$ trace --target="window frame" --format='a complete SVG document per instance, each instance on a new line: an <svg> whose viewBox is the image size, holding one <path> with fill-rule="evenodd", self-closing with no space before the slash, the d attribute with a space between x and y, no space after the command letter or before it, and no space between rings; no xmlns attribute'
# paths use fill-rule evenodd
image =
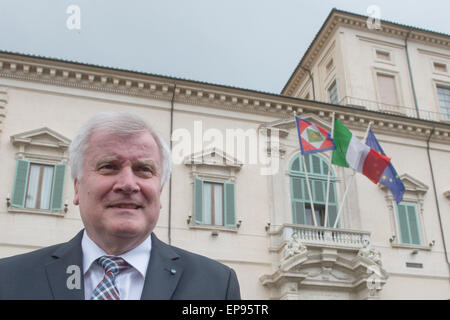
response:
<svg viewBox="0 0 450 320"><path fill-rule="evenodd" d="M334 104L339 104L339 98L338 83L337 79L333 79L329 85L327 87L327 96L329 103ZM332 97L331 92L334 87L335 89L336 100L332 100Z"/></svg>
<svg viewBox="0 0 450 320"><path fill-rule="evenodd" d="M12 190L12 196L8 208L8 212L15 212L39 214L49 215L64 216L67 211L66 206L64 203L64 190L66 179L66 169L67 165L65 163L28 159L20 158L16 160L16 168ZM47 166L53 167L53 171L51 185L49 205L49 209L35 208L31 208L27 207L27 198L29 191L29 185L31 165L38 165L42 167ZM19 172L19 164L26 165L25 183L24 187L17 184L21 182L17 179L23 180L23 173ZM17 192L22 192L23 195L19 194L17 197Z"/></svg>
<svg viewBox="0 0 450 320"><path fill-rule="evenodd" d="M188 224L190 228L211 229L230 231L237 231L238 227L236 209L236 183L231 180L217 180L206 177L198 176L193 176L193 212L192 219L189 219ZM215 217L213 216L213 212L210 212L211 218L209 216L211 223L205 223L205 214L204 199L205 191L204 184L206 183L211 184L222 185L222 225L214 224Z"/></svg>
<svg viewBox="0 0 450 320"><path fill-rule="evenodd" d="M418 213L417 203L405 202L401 202L395 206L396 210L397 228L397 232L399 240L398 239L400 245L413 246L423 246L423 242L421 233L420 229L420 223ZM414 208L414 218L413 216L414 221L410 221L410 215L409 208ZM404 209L405 217L403 218L400 217L400 206L406 208ZM405 226L408 236L409 242L404 239L403 231ZM418 239L418 244L413 241L414 236L412 235L413 231L417 233L416 236ZM414 222L415 224L416 230L411 230ZM402 222L405 218L407 221ZM406 226L401 224L406 223Z"/></svg>
<svg viewBox="0 0 450 320"><path fill-rule="evenodd" d="M306 214L308 205L310 212L311 210L309 195L306 183L307 183L303 167L303 158L300 153L297 153L291 160L289 164L289 173L290 195L292 224L296 224L314 226L314 225L305 224L308 219L312 221L312 213L308 218ZM308 171L308 175L315 211L321 211L317 209L321 206L325 207L326 201L326 190L328 174L327 170L329 165L325 159L325 158L317 154L310 154L305 156ZM330 185L330 192L329 196L333 201L330 200L328 204L329 206L327 226L319 225L317 227L331 228L334 224L337 214L339 206L337 190L337 180L333 169L331 166ZM314 158L318 159L321 173L317 174L314 170ZM316 200L317 194L317 188L322 188L323 200ZM300 180L300 195L295 187L294 180ZM334 209L335 219L330 219L330 206ZM302 212L297 212L298 202L304 206L299 210ZM295 170L294 166L296 161L298 161L299 171ZM298 214L303 214L303 219L299 219ZM340 222L338 222L337 228L340 228ZM320 182L318 187L317 182Z"/></svg>
<svg viewBox="0 0 450 320"><path fill-rule="evenodd" d="M448 84L436 83L435 88L436 88L435 91L439 116L440 119L446 121L450 121L450 106L446 108L448 109L446 115L447 113L448 117L444 117L443 115L441 102L439 93L439 89L443 89L448 90L449 94L450 92L450 85Z"/></svg>

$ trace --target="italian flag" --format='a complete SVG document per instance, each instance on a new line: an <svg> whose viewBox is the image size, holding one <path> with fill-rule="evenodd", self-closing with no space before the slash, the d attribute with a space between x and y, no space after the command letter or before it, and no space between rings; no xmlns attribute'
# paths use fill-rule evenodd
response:
<svg viewBox="0 0 450 320"><path fill-rule="evenodd" d="M332 163L339 166L348 167L358 172L363 174L376 184L378 183L383 172L390 162L390 158L377 152L362 142L349 131L339 120L335 119L334 126L334 137L333 137L336 147L332 154Z"/></svg>

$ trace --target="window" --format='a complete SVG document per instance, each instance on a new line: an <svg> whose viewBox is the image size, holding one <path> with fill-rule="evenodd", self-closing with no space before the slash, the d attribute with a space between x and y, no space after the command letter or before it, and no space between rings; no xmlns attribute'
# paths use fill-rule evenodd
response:
<svg viewBox="0 0 450 320"><path fill-rule="evenodd" d="M421 245L421 243L418 218L417 213L417 208L416 204L402 202L397 205L397 217L400 239L401 244Z"/></svg>
<svg viewBox="0 0 450 320"><path fill-rule="evenodd" d="M380 101L382 104L392 106L399 106L398 100L395 80L395 76L377 73L377 77L379 93Z"/></svg>
<svg viewBox="0 0 450 320"><path fill-rule="evenodd" d="M441 118L446 119L450 120L450 88L442 87L438 86L437 89L438 97L440 108Z"/></svg>
<svg viewBox="0 0 450 320"><path fill-rule="evenodd" d="M433 65L436 72L441 73L447 73L447 65L444 63L434 62Z"/></svg>
<svg viewBox="0 0 450 320"><path fill-rule="evenodd" d="M326 68L327 73L331 72L331 71L334 66L334 64L333 59L329 59L331 60L327 63Z"/></svg>
<svg viewBox="0 0 450 320"><path fill-rule="evenodd" d="M204 180L196 177L194 179L194 222L198 224L231 227L236 227L235 200L235 182L217 182Z"/></svg>
<svg viewBox="0 0 450 320"><path fill-rule="evenodd" d="M63 190L65 174L65 164L48 164L31 162L26 160L19 159L17 162L15 180L12 199L11 206L18 208L22 208L52 211L59 211L63 209Z"/></svg>
<svg viewBox="0 0 450 320"><path fill-rule="evenodd" d="M306 179L301 155L299 153L292 161L290 167L290 177L291 197L293 220L294 224L314 225L308 189L306 183ZM319 226L324 226L328 172L328 164L320 155L311 154L305 156L312 196L316 221ZM336 180L332 169L331 168L329 198L328 207L327 227L333 227L335 222L338 210L336 187Z"/></svg>
<svg viewBox="0 0 450 320"><path fill-rule="evenodd" d="M337 83L335 80L331 85L328 90L328 95L330 103L334 104L338 104L339 103L337 87Z"/></svg>
<svg viewBox="0 0 450 320"><path fill-rule="evenodd" d="M376 50L376 58L380 60L387 61L391 61L391 57L389 52L384 51L380 50Z"/></svg>

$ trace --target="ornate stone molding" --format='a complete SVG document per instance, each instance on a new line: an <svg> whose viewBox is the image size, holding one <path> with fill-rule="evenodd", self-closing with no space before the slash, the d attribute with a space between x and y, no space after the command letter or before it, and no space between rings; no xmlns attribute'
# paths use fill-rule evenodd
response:
<svg viewBox="0 0 450 320"><path fill-rule="evenodd" d="M19 158L27 158L53 161L58 162L67 160L67 150L71 141L67 138L51 129L45 127L28 131L13 135L10 138L11 143L20 149L16 156ZM45 149L51 149L56 150L58 155L46 152Z"/></svg>
<svg viewBox="0 0 450 320"><path fill-rule="evenodd" d="M8 99L7 93L7 89L3 87L0 87L0 135L3 130L3 124L5 120L6 114L6 110Z"/></svg>
<svg viewBox="0 0 450 320"><path fill-rule="evenodd" d="M351 129L365 130L370 121L374 122L373 128L389 135L418 138L426 141L434 125L436 128L431 141L450 144L450 125L443 123L435 123L397 115L365 110L359 110L351 107L330 105L325 103L311 101L290 97L242 89L152 75L58 61L42 58L29 57L11 54L0 53L0 77L87 90L92 90L117 94L169 101L173 98L176 103L202 106L232 111L271 116L276 119L292 119L294 112L298 115L312 114L329 123L333 110L342 122ZM5 90L0 89L0 117L4 116L4 106L6 98ZM176 88L174 93L174 82L176 82Z"/></svg>
<svg viewBox="0 0 450 320"><path fill-rule="evenodd" d="M388 279L388 275L381 265L381 254L376 250L371 248L366 240L364 247L344 250L323 246L312 246L304 242L294 233L291 238L279 252L279 264L273 273L260 276L261 283L270 290L272 299L320 299L320 292L326 295L330 287L338 299L377 299L382 288ZM328 299L333 297L324 296L323 299Z"/></svg>

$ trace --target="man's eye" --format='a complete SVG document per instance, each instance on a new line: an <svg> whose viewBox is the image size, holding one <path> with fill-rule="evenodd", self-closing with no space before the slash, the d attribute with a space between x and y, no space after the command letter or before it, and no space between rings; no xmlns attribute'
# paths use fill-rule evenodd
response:
<svg viewBox="0 0 450 320"><path fill-rule="evenodd" d="M149 167L141 167L140 170L141 171L145 173L149 173L150 174L153 172L151 168Z"/></svg>
<svg viewBox="0 0 450 320"><path fill-rule="evenodd" d="M107 171L108 170L114 170L114 166L110 164L105 164L107 165L103 165L99 167L99 170Z"/></svg>

